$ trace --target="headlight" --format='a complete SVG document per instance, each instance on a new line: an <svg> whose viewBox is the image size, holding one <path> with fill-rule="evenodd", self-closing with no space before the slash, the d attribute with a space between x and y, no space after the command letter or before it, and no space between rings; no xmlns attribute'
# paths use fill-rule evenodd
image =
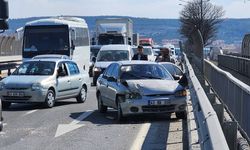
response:
<svg viewBox="0 0 250 150"><path fill-rule="evenodd" d="M4 89L5 85L3 82L0 82L0 90Z"/></svg>
<svg viewBox="0 0 250 150"><path fill-rule="evenodd" d="M176 97L180 97L187 96L187 91L185 90L180 90L182 91L177 91L175 94Z"/></svg>
<svg viewBox="0 0 250 150"><path fill-rule="evenodd" d="M141 99L143 97L138 93L130 93L126 94L126 99Z"/></svg>
<svg viewBox="0 0 250 150"><path fill-rule="evenodd" d="M94 67L94 71L97 72L101 72L101 68L97 67Z"/></svg>
<svg viewBox="0 0 250 150"><path fill-rule="evenodd" d="M40 83L35 83L33 84L32 85L32 90L38 90L42 89L42 87Z"/></svg>

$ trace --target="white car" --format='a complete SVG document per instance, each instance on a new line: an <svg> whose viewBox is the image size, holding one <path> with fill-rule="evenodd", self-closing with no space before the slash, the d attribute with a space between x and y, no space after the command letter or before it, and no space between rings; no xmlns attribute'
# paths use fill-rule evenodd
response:
<svg viewBox="0 0 250 150"><path fill-rule="evenodd" d="M44 103L46 107L52 108L56 101L61 99L72 98L76 98L78 103L83 103L86 99L87 95L88 79L88 73L81 73L76 63L66 57L57 58L55 55L51 56L47 55L41 55L34 58L28 61L24 62L9 76L0 81L0 97L2 101L2 107L7 108L11 106L11 103Z"/></svg>
<svg viewBox="0 0 250 150"><path fill-rule="evenodd" d="M96 84L97 79L99 76L112 62L117 61L132 60L133 55L134 55L132 48L130 45L105 45L104 47L103 45L98 53L95 64L93 70L93 85L97 85Z"/></svg>
<svg viewBox="0 0 250 150"><path fill-rule="evenodd" d="M148 61L152 61L155 62L156 58L155 52L154 51L151 46L143 46L143 54L146 55L147 55L148 59ZM133 47L133 51L136 55L137 51L137 47Z"/></svg>

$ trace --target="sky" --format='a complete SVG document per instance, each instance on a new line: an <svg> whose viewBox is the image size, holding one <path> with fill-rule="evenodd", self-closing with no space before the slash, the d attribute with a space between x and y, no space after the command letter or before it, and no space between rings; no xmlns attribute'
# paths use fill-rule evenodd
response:
<svg viewBox="0 0 250 150"><path fill-rule="evenodd" d="M97 16L104 15L127 16L137 17L154 18L179 18L179 13L185 4L187 2L182 2L179 0L9 0L9 18L24 18L28 17L49 16L67 15L76 16ZM210 0L214 5L222 6L226 13L224 17L227 18L250 18L250 0ZM192 1L190 0L184 0L187 1Z"/></svg>

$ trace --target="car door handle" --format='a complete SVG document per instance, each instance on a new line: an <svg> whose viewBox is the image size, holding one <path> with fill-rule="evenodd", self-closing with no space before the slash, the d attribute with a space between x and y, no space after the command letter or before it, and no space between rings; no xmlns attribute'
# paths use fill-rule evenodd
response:
<svg viewBox="0 0 250 150"><path fill-rule="evenodd" d="M79 78L79 82L80 81L83 79Z"/></svg>
<svg viewBox="0 0 250 150"><path fill-rule="evenodd" d="M66 81L69 83L70 83L70 80Z"/></svg>

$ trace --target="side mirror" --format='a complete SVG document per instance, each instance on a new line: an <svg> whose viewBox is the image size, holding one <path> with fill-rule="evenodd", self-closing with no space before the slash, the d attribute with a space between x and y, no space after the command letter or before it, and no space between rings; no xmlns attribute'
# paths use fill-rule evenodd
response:
<svg viewBox="0 0 250 150"><path fill-rule="evenodd" d="M108 77L107 81L112 82L116 82L117 80L113 77Z"/></svg>
<svg viewBox="0 0 250 150"><path fill-rule="evenodd" d="M96 62L96 57L92 57L92 61L91 59L92 62Z"/></svg>
<svg viewBox="0 0 250 150"><path fill-rule="evenodd" d="M188 80L185 73L184 75L183 73L183 75L179 81L178 82L181 86L186 87L188 86Z"/></svg>
<svg viewBox="0 0 250 150"><path fill-rule="evenodd" d="M57 78L60 77L66 76L66 73L63 71L59 71L58 69L57 74Z"/></svg>
<svg viewBox="0 0 250 150"><path fill-rule="evenodd" d="M173 75L174 80L180 80L182 78L178 75Z"/></svg>

